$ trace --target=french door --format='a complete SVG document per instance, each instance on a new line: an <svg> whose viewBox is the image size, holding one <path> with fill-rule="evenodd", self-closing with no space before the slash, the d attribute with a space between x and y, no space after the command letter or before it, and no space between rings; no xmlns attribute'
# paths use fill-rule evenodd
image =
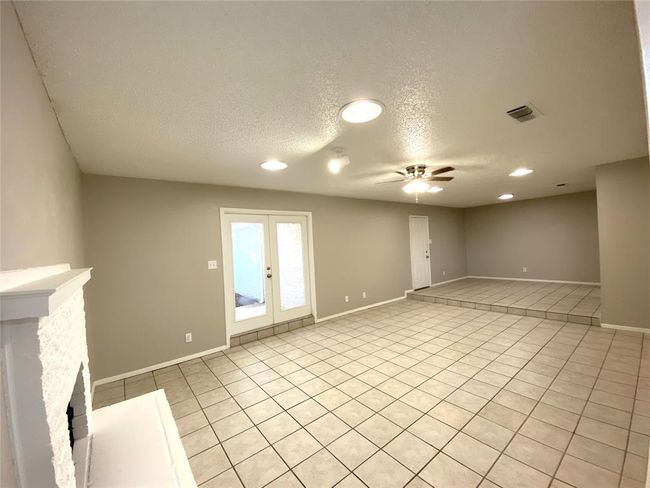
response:
<svg viewBox="0 0 650 488"><path fill-rule="evenodd" d="M222 227L226 320L229 335L233 335L311 314L311 282L309 256L308 221L306 215L290 214L270 214L222 213Z"/></svg>

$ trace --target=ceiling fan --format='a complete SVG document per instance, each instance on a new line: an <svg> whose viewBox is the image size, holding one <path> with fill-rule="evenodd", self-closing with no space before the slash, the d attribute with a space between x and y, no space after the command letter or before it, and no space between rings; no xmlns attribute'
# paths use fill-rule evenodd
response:
<svg viewBox="0 0 650 488"><path fill-rule="evenodd" d="M455 177L451 176L437 176L455 170L455 168L449 166L434 170L427 174L426 171L426 165L421 164L417 165L411 165L406 167L405 171L394 171L403 177L402 179L388 181L377 184L392 183L401 183L406 182L402 189L407 193L415 193L417 202L419 193L428 192L435 193L443 190L438 186L432 186L429 182L437 182L450 181Z"/></svg>

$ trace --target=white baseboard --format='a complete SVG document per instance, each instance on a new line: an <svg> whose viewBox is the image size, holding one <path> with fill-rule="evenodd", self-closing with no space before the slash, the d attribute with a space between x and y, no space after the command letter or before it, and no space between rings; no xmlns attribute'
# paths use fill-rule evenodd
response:
<svg viewBox="0 0 650 488"><path fill-rule="evenodd" d="M405 290L404 295L402 296L368 305L350 310L320 318L316 318L315 323L319 323L328 320L340 317L361 311L395 302L401 300L405 299L408 293L414 291L411 289L409 290Z"/></svg>
<svg viewBox="0 0 650 488"><path fill-rule="evenodd" d="M458 278L457 278L440 282L432 283L431 282L430 287L435 287L450 283L468 278L470 277L468 276L463 276Z"/></svg>
<svg viewBox="0 0 650 488"><path fill-rule="evenodd" d="M226 344L215 348L203 351L161 363L156 364L132 371L127 372L113 376L96 380L92 383L93 393L96 386L127 378L136 375L145 373L184 362L200 357L222 351L229 348Z"/></svg>
<svg viewBox="0 0 650 488"><path fill-rule="evenodd" d="M539 282L550 283L573 284L584 285L596 286L600 286L600 282L589 282L575 281L553 280L538 279L526 278L516 278L502 277L480 276L470 275L463 278L489 279L498 280L523 281Z"/></svg>
<svg viewBox="0 0 650 488"><path fill-rule="evenodd" d="M621 325L615 324L601 323L600 325L602 328L609 329L619 330L623 331L650 334L650 328L646 328L630 326Z"/></svg>

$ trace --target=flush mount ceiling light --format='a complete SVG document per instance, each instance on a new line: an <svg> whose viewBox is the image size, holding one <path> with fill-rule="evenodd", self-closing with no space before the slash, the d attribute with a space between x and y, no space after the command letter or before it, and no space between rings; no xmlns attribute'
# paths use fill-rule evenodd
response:
<svg viewBox="0 0 650 488"><path fill-rule="evenodd" d="M260 164L261 167L266 170L271 171L279 171L287 168L287 163L277 160L274 159L270 159Z"/></svg>
<svg viewBox="0 0 650 488"><path fill-rule="evenodd" d="M343 106L340 111L341 118L347 122L355 124L368 122L378 117L383 111L383 107L380 102L373 100L358 100L349 103Z"/></svg>
<svg viewBox="0 0 650 488"><path fill-rule="evenodd" d="M519 177L527 175L532 173L534 170L526 168L519 168L509 173L509 176L515 177Z"/></svg>
<svg viewBox="0 0 650 488"><path fill-rule="evenodd" d="M437 193L443 191L443 188L438 186L433 186L426 190L429 193Z"/></svg>
<svg viewBox="0 0 650 488"><path fill-rule="evenodd" d="M497 197L501 200L509 200L514 198L514 194L510 193L504 193Z"/></svg>
<svg viewBox="0 0 650 488"><path fill-rule="evenodd" d="M430 187L429 183L421 179L415 179L408 183L403 187L403 191L409 194L416 193L421 193L427 191Z"/></svg>
<svg viewBox="0 0 650 488"><path fill-rule="evenodd" d="M338 174L346 166L350 164L350 159L346 156L339 156L329 160L328 163L328 170L333 174Z"/></svg>

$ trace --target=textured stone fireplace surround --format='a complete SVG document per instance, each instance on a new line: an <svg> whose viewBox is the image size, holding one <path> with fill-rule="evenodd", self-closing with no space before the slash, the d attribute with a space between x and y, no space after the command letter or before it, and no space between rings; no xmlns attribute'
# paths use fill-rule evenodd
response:
<svg viewBox="0 0 650 488"><path fill-rule="evenodd" d="M2 367L10 434L18 479L21 486L50 486L69 487L84 486L89 450L87 438L91 430L91 387L88 364L83 293L83 286L90 278L90 269L70 270L68 264L2 273L1 315L2 323ZM73 429L75 442L74 457L70 445L67 411L68 403L74 408ZM75 474L75 464L80 471Z"/></svg>

